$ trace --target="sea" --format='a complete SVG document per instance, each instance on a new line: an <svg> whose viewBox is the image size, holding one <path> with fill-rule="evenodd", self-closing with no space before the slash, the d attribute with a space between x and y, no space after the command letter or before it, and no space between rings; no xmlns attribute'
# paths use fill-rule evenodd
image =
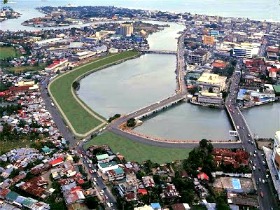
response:
<svg viewBox="0 0 280 210"><path fill-rule="evenodd" d="M280 0L83 0L79 1L73 0L7 0L10 2L4 5L2 0L1 1L1 6L9 6L22 14L22 17L16 20L8 20L0 23L1 30L19 30L20 23L29 18L41 16L43 15L34 9L37 7L48 6L113 6L127 8L131 8L166 11L173 12L188 12L195 14L217 15L227 17L239 17L265 21L273 21L280 22Z"/></svg>

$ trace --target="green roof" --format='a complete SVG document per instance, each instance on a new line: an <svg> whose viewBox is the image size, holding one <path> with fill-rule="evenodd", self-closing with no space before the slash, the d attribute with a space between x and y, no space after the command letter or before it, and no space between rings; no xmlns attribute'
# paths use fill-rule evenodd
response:
<svg viewBox="0 0 280 210"><path fill-rule="evenodd" d="M50 153L51 151L49 147L45 146L42 148L42 149L44 153Z"/></svg>
<svg viewBox="0 0 280 210"><path fill-rule="evenodd" d="M105 168L117 165L118 164L114 161L110 161L112 162L104 163L99 163L100 167Z"/></svg>
<svg viewBox="0 0 280 210"><path fill-rule="evenodd" d="M11 201L15 201L19 195L19 194L16 193L12 191L11 191L6 195L6 199Z"/></svg>
<svg viewBox="0 0 280 210"><path fill-rule="evenodd" d="M280 85L273 85L273 86L275 93L280 93Z"/></svg>
<svg viewBox="0 0 280 210"><path fill-rule="evenodd" d="M123 174L124 172L125 171L121 168L116 168L118 169L114 169L115 173L118 175L119 174Z"/></svg>
<svg viewBox="0 0 280 210"><path fill-rule="evenodd" d="M98 161L101 160L107 159L109 156L108 154L104 154L100 155L96 155L96 157Z"/></svg>
<svg viewBox="0 0 280 210"><path fill-rule="evenodd" d="M27 207L31 207L33 204L37 202L37 200L30 198L26 198L22 203L23 205Z"/></svg>

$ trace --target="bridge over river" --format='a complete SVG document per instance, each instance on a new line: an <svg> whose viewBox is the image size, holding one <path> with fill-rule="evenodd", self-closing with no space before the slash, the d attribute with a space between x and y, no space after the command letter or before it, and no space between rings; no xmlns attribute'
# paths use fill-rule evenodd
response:
<svg viewBox="0 0 280 210"><path fill-rule="evenodd" d="M171 54L176 54L177 60L176 73L177 85L176 94L175 94L164 99L142 108L133 112L120 117L112 122L107 126L107 130L109 130L117 134L128 138L132 140L144 143L149 144L160 146L173 147L179 147L192 148L196 146L201 139L193 140L169 140L156 138L137 133L132 130L126 129L122 129L123 125L131 118L140 119L150 116L175 105L183 101L187 98L187 91L186 86L184 80L185 71L184 50L184 38L186 31L178 38L177 51L172 51L144 50L141 52L146 53ZM215 147L237 148L241 147L240 142L230 142L223 140L212 142Z"/></svg>
<svg viewBox="0 0 280 210"><path fill-rule="evenodd" d="M140 51L144 53L155 54L168 54L175 55L178 53L176 51L164 50L142 50Z"/></svg>

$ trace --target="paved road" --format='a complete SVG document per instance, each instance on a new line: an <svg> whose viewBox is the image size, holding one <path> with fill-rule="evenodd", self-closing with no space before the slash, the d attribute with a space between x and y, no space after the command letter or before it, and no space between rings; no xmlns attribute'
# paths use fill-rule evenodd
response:
<svg viewBox="0 0 280 210"><path fill-rule="evenodd" d="M238 73L233 73L232 80L230 88L230 94L226 101L226 107L235 125L244 149L250 153L250 160L253 172L252 172L254 180L257 185L257 190L259 201L260 209L267 210L274 209L278 209L276 202L272 195L271 190L266 182L267 182L266 174L267 174L263 155L256 147L252 134L240 110L237 106L235 102L236 100L236 96L241 75ZM263 194L263 197L260 195Z"/></svg>
<svg viewBox="0 0 280 210"><path fill-rule="evenodd" d="M109 208L110 210L117 209L116 202L116 200L114 196L110 190L104 183L102 178L96 172L94 173L90 173L89 170L96 170L97 172L97 168L94 166L93 165L90 169L88 162L87 164L87 159L86 152L83 147L84 142L80 141L77 146L77 150L82 156L81 161L83 162L83 166L86 168L86 172L88 173L90 177L93 181L96 180L95 183L97 183L97 185L95 187L97 190L99 194L103 199L106 209L108 209L107 203L114 204ZM103 195L99 193L103 190L104 191Z"/></svg>
<svg viewBox="0 0 280 210"><path fill-rule="evenodd" d="M185 65L184 50L185 52L184 38L188 31L184 31L182 35L178 38L177 49L177 66L176 71L179 89L179 92L185 94L187 94L187 90L186 85L184 80L185 72Z"/></svg>
<svg viewBox="0 0 280 210"><path fill-rule="evenodd" d="M76 140L74 136L63 120L62 116L60 114L59 110L57 110L55 106L51 105L53 104L51 99L48 95L48 91L47 88L49 81L49 76L42 81L41 82L41 95L46 104L46 108L51 114L54 121L63 137L69 142L69 145L70 147L74 147L76 142Z"/></svg>

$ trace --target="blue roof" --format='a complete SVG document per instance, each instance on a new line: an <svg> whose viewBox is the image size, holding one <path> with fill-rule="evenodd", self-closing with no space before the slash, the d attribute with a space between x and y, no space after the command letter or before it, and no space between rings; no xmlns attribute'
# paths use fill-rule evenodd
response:
<svg viewBox="0 0 280 210"><path fill-rule="evenodd" d="M49 147L46 146L45 145L42 149L44 153L49 153L51 151Z"/></svg>
<svg viewBox="0 0 280 210"><path fill-rule="evenodd" d="M15 193L17 192L10 191L6 196L6 199L11 201L15 201L19 195L20 194Z"/></svg>
<svg viewBox="0 0 280 210"><path fill-rule="evenodd" d="M235 190L240 190L241 188L240 180L236 178L232 178L232 185Z"/></svg>
<svg viewBox="0 0 280 210"><path fill-rule="evenodd" d="M115 173L118 174L123 174L124 172L122 168L116 168L118 169L114 169Z"/></svg>
<svg viewBox="0 0 280 210"><path fill-rule="evenodd" d="M154 209L161 209L161 207L159 203L151 203L151 207Z"/></svg>

